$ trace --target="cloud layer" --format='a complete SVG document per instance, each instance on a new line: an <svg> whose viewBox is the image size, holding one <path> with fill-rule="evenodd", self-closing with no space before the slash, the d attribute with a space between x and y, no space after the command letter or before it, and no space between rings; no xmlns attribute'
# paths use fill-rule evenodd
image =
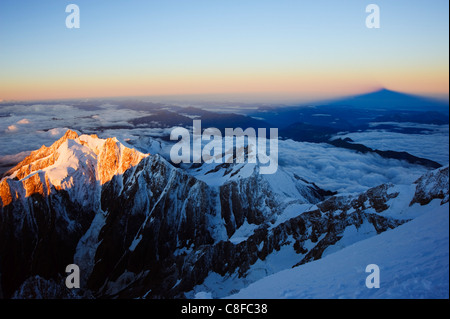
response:
<svg viewBox="0 0 450 319"><path fill-rule="evenodd" d="M423 134L409 134L386 131L387 130L373 130L362 132L351 133L339 136L342 138L348 137L358 143L363 144L371 148L381 150L393 150L401 152L407 152L415 156L432 160L444 165L449 163L449 125L432 125L409 123L389 123L405 128L409 128L424 129Z"/></svg>
<svg viewBox="0 0 450 319"><path fill-rule="evenodd" d="M138 111L111 105L103 105L90 109L83 109L68 105L48 105L40 104L28 106L21 105L9 106L0 106L0 165L11 165L12 162L21 160L30 151L40 148L43 144L48 146L61 137L68 128L84 133L94 133L103 138L115 136L124 144L137 147L141 152L160 153L167 158L172 144L157 137L170 135L171 128L151 128L135 127L127 121L132 119L150 115L150 111ZM325 189L345 193L358 193L374 186L384 183L409 184L426 171L424 167L409 164L402 161L385 159L375 154L359 154L351 150L341 149L328 144L318 144L297 142L290 140L279 140L279 166L289 173L297 175ZM345 135L372 148L407 151L414 155L435 160L443 164L448 163L448 126L446 127L435 127L431 133L424 135L414 134L389 133L376 130Z"/></svg>
<svg viewBox="0 0 450 319"><path fill-rule="evenodd" d="M305 143L288 140L279 142L279 165L290 172L317 184L318 186L328 190L337 191L341 193L359 193L366 190L371 187L390 182L396 184L410 184L428 170L424 167L410 164L406 162L390 159L386 159L376 154L362 154L346 149L337 148L328 144L323 144Z"/></svg>

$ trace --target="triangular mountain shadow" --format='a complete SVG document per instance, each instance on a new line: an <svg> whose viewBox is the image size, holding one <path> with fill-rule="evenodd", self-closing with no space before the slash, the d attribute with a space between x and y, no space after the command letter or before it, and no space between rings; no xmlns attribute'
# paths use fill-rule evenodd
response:
<svg viewBox="0 0 450 319"><path fill-rule="evenodd" d="M383 88L376 91L328 102L326 105L333 106L342 106L353 107L363 109L379 109L413 111L424 111L441 112L447 114L449 113L448 103L436 99L394 91Z"/></svg>

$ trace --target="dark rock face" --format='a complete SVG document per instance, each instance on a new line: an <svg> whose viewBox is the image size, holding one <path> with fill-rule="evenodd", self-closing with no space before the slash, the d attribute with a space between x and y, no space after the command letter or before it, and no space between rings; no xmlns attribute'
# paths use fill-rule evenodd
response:
<svg viewBox="0 0 450 319"><path fill-rule="evenodd" d="M415 182L417 185L415 194L411 204L418 203L421 205L426 205L436 198L442 199L442 204L449 202L449 166L443 168L429 173L424 175Z"/></svg>
<svg viewBox="0 0 450 319"><path fill-rule="evenodd" d="M279 208L276 200L271 192L267 182L258 175L255 174L246 179L229 182L220 187L220 198L222 217L224 219L228 236L231 237L235 231L244 223L245 219L250 223L259 225L266 221L271 214L279 214ZM271 212L268 215L267 211Z"/></svg>
<svg viewBox="0 0 450 319"><path fill-rule="evenodd" d="M214 241L211 232L212 225L210 219L214 218L215 208L214 198L206 184L191 177L172 167L158 156L154 156L144 160L136 167L133 173L128 173L121 177L114 178L102 189L102 209L108 214L104 225L99 236L100 245L97 250L95 258L98 262L96 263L89 281L89 287L94 290L100 289L106 281L116 281L126 270L136 274L148 272L144 279L146 286L154 292L168 290L164 286L171 282L170 278L177 278L174 266L176 259L174 254L177 249L185 248L194 250L204 245L211 245ZM117 183L124 185L118 193ZM133 246L133 242L139 242Z"/></svg>
<svg viewBox="0 0 450 319"><path fill-rule="evenodd" d="M95 214L91 207L84 207L72 202L65 191L56 191L48 197L37 194L31 196L22 201L15 201L11 204L0 209L0 266L3 294L5 298L9 298L28 277L38 275L45 279L51 279L62 273L67 265L73 262L73 257L76 246L80 238L87 230Z"/></svg>
<svg viewBox="0 0 450 319"><path fill-rule="evenodd" d="M50 192L38 192L28 197L18 196L1 196L12 200L0 208L0 254L1 292L5 298L91 298L182 298L212 272L223 276L237 272L240 277L245 277L254 263L267 257L287 244L292 244L299 258L291 262L293 267L321 258L325 250L339 242L348 226L359 228L364 224L370 224L379 233L398 226L408 219L399 220L381 215L399 195L391 190L394 185L380 185L354 197L336 195L325 199L324 192L312 183L299 190L299 195L308 200L312 208L276 224L277 217L283 212L283 205L266 180L257 174L228 182L219 187L212 187L175 167L157 155L143 158L140 162L102 184L88 185L97 195L91 197L93 202L80 201L73 192L51 188ZM424 205L436 198L448 201L448 167L427 174L416 182L416 192L411 204L418 203ZM83 287L78 295L64 288L65 266L74 262L75 256L82 251L93 258L80 265ZM256 225L253 233L239 243L233 243L229 239L245 222ZM42 288L35 290L36 285Z"/></svg>
<svg viewBox="0 0 450 319"><path fill-rule="evenodd" d="M73 290L67 288L64 284L65 278L51 279L45 279L38 275L27 278L20 287L14 294L11 298L18 299L86 299L92 299L93 297L89 292Z"/></svg>

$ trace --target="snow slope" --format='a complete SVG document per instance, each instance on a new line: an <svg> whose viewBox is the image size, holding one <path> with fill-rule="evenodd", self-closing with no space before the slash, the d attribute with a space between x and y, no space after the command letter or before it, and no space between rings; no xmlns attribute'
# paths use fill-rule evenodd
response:
<svg viewBox="0 0 450 319"><path fill-rule="evenodd" d="M229 298L244 299L334 299L341 298L350 299L354 298L363 299L390 299L449 298L449 204L440 205L441 201L436 199L427 206L413 205L410 209L421 215L405 224L376 236L356 243L337 252L328 255L319 260L308 263L295 268L282 271L257 281ZM369 264L377 264L380 269L380 288L368 289L365 285L366 278L370 275L364 271Z"/></svg>

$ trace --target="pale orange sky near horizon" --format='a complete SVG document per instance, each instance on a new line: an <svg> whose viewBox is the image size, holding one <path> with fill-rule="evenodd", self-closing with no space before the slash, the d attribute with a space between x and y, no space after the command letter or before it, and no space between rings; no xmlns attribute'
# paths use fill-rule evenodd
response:
<svg viewBox="0 0 450 319"><path fill-rule="evenodd" d="M87 72L86 76L81 72L63 78L58 74L41 74L38 81L35 76L0 79L0 100L38 100L139 96L190 95L212 94L232 96L242 94L256 101L263 101L269 97L274 100L315 100L369 92L382 87L392 90L420 95L449 95L449 76L448 67L436 66L411 69L406 67L393 67L389 69L349 69L342 68L334 70L322 68L292 69L283 68L270 70L210 70L202 72L184 71L155 74L150 71L133 72L120 74L120 72Z"/></svg>
<svg viewBox="0 0 450 319"><path fill-rule="evenodd" d="M320 2L252 0L224 3L193 0L189 2L171 0L171 5L157 1L132 0L113 4L104 0L95 1L77 0L81 14L81 29L66 29L64 6L48 0L33 3L18 0L0 2L0 100L43 100L81 98L193 95L245 96L256 101L273 100L307 100L322 99L370 92L380 88L419 95L449 96L449 76L448 1L435 0L432 5L424 0L377 0L381 13L381 29L368 29L365 24L366 14L364 4L357 0L338 1L324 0Z"/></svg>
<svg viewBox="0 0 450 319"><path fill-rule="evenodd" d="M364 70L347 74L343 77L341 72L328 72L324 70L317 72L311 70L303 72L296 70L288 72L282 70L252 72L189 74L146 76L145 74L128 76L112 75L104 77L100 75L94 76L75 76L67 78L49 77L45 78L40 81L22 79L12 80L0 85L0 96L2 100L38 100L140 96L204 95L245 95L256 101L268 98L284 100L307 100L322 99L369 92L382 87L397 91L422 95L448 95L449 80L448 71L436 69L379 71L367 77Z"/></svg>

